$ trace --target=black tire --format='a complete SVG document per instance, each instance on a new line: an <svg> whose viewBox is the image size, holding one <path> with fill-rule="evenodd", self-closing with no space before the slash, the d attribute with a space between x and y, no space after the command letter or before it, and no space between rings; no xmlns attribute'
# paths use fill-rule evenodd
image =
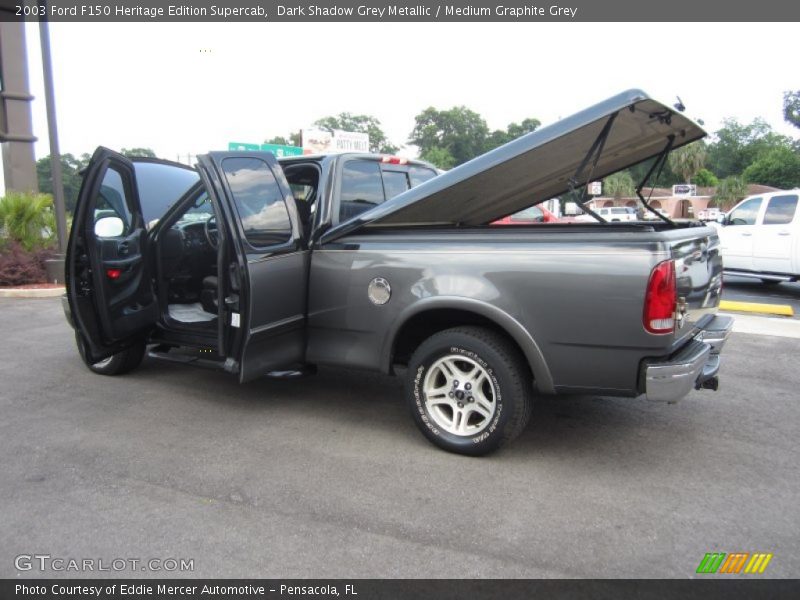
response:
<svg viewBox="0 0 800 600"><path fill-rule="evenodd" d="M146 345L141 342L130 348L115 354L103 361L96 363L91 363L87 357L85 349L84 343L77 331L75 337L80 356L86 366L95 373L110 376L121 375L130 372L140 365L144 357L146 349Z"/></svg>
<svg viewBox="0 0 800 600"><path fill-rule="evenodd" d="M517 348L503 335L482 327L465 326L442 331L430 337L418 347L411 358L406 376L406 397L415 422L425 437L434 444L450 452L474 456L485 455L517 437L525 428L530 418L532 407L532 380L528 366ZM435 396L425 393L426 389L446 390ZM469 381L476 381L480 390L466 387ZM456 374L453 378L449 378L448 372Z"/></svg>

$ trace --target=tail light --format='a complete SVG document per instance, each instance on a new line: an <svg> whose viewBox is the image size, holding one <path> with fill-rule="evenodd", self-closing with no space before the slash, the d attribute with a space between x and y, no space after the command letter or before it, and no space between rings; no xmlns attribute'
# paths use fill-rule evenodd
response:
<svg viewBox="0 0 800 600"><path fill-rule="evenodd" d="M675 265L673 260L667 260L656 265L651 272L646 291L643 318L644 328L649 332L655 334L666 334L674 332L677 295Z"/></svg>

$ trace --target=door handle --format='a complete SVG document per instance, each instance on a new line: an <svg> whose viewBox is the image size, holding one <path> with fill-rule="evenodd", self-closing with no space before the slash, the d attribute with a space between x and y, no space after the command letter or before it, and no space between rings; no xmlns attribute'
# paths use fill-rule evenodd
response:
<svg viewBox="0 0 800 600"><path fill-rule="evenodd" d="M741 235L745 237L749 237L753 235L752 234L751 232L742 232Z"/></svg>
<svg viewBox="0 0 800 600"><path fill-rule="evenodd" d="M785 236L791 235L789 231L780 231L779 230L778 235Z"/></svg>

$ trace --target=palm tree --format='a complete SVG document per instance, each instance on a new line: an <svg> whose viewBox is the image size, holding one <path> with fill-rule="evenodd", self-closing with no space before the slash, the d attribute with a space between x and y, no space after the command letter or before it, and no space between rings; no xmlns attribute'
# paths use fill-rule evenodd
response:
<svg viewBox="0 0 800 600"><path fill-rule="evenodd" d="M682 176L685 183L689 183L692 177L698 173L704 166L707 152L704 141L697 141L677 149L671 152L668 159L670 168L673 172Z"/></svg>
<svg viewBox="0 0 800 600"><path fill-rule="evenodd" d="M625 197L632 197L635 193L636 186L632 177L628 171L621 171L607 177L603 181L603 189L604 195L619 199Z"/></svg>
<svg viewBox="0 0 800 600"><path fill-rule="evenodd" d="M728 210L737 202L747 195L747 186L744 180L741 176L730 176L720 181L713 198L721 207L724 210Z"/></svg>

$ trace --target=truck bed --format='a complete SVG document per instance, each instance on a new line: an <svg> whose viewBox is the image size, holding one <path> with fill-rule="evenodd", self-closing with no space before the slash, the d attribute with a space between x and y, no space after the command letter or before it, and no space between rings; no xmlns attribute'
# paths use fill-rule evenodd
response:
<svg viewBox="0 0 800 600"><path fill-rule="evenodd" d="M722 269L715 229L694 224L677 227L656 223L572 223L531 226L433 227L374 228L343 237L316 250L312 254L308 357L311 362L390 370L395 359L392 337L411 311L474 310L489 319L494 312L505 314L528 331L541 356L536 386L543 392L594 392L633 396L642 390L636 379L640 362L647 357L667 356L680 346L717 310ZM676 334L654 335L644 330L642 316L647 281L655 264L675 258L679 296L685 300L687 312ZM366 287L375 277L385 278L398 293L390 298L394 306L376 306L368 301Z"/></svg>

